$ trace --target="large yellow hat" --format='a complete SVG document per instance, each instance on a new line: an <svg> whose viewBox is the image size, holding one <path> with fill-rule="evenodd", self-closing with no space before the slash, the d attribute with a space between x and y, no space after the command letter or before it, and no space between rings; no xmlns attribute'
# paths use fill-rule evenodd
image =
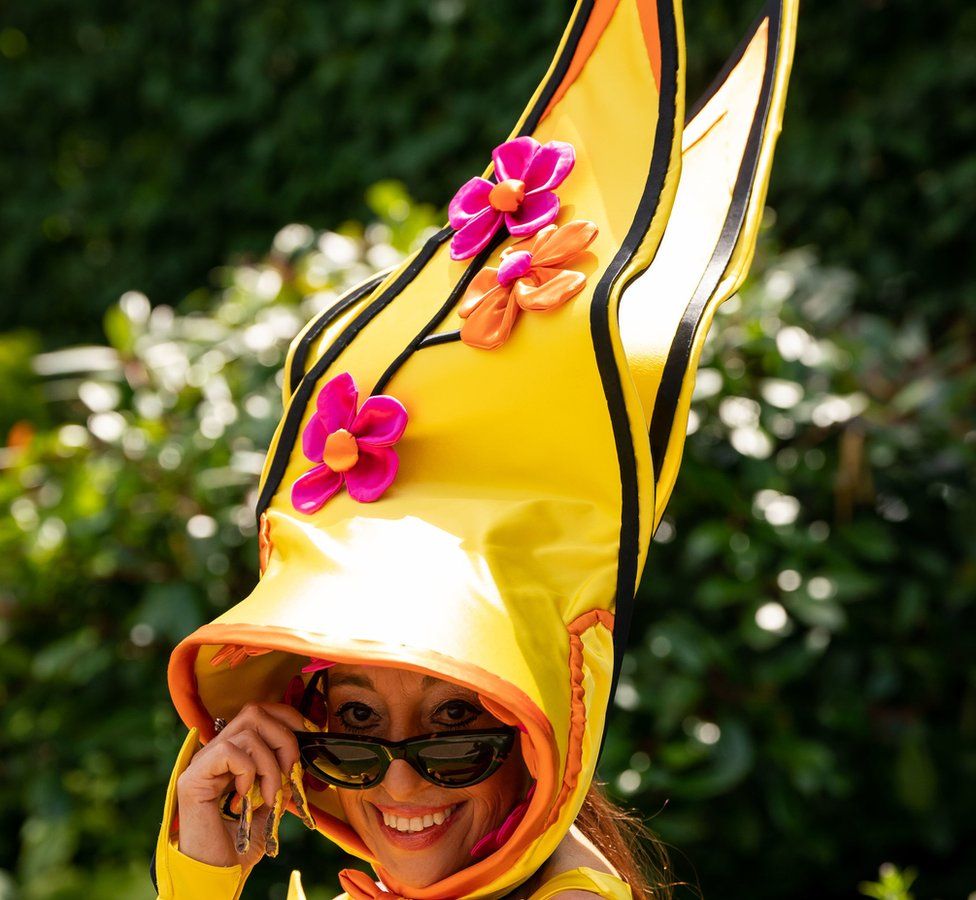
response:
<svg viewBox="0 0 976 900"><path fill-rule="evenodd" d="M499 897L532 875L570 828L592 778L644 558L675 481L698 357L715 307L738 287L750 263L783 109L795 31L796 0L769 3L717 82L686 122L681 5L663 0L579 0L548 72L491 168L462 187L451 205L451 222L395 271L360 286L308 325L291 346L284 379L285 411L267 456L259 494L262 576L250 596L179 643L170 660L169 685L180 716L209 740L215 715L229 720L247 700L278 700L308 657L406 668L471 686L499 717L522 728L522 751L536 785L527 812L511 837L494 852L443 881L419 889L376 872L396 895L415 898ZM370 852L344 821L332 787L309 796L320 831L367 861Z"/></svg>

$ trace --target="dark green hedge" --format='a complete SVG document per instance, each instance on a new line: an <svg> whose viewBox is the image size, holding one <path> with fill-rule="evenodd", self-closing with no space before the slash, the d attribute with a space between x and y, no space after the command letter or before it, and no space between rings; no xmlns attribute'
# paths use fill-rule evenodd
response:
<svg viewBox="0 0 976 900"><path fill-rule="evenodd" d="M100 313L125 290L139 289L154 297L176 298L205 282L210 268L233 253L260 254L281 223L302 220L320 228L362 216L365 187L382 178L401 178L416 197L442 206L460 181L483 167L487 149L504 136L545 68L570 7L568 0L491 0L411 0L203 2L173 6L132 2L38 0L6 6L0 30L0 120L5 148L0 175L0 280L5 286L0 328L24 324L97 339ZM964 252L974 225L976 119L970 98L976 93L976 11L964 0L920 4L911 0L805 4L788 115L770 198L786 245L816 243L829 263L842 263L862 275L858 304L898 318L917 312L941 328L973 304ZM688 0L690 98L710 80L760 4L756 1Z"/></svg>

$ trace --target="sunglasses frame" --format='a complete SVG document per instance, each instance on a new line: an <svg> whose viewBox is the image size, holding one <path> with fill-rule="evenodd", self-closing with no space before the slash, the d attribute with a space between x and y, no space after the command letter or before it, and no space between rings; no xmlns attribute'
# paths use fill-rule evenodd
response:
<svg viewBox="0 0 976 900"><path fill-rule="evenodd" d="M482 729L457 732L435 732L398 741L390 741L379 737L309 732L295 732L302 760L307 770L314 776L336 787L355 790L369 789L381 783L393 761L402 758L426 781L444 788L466 788L481 783L497 771L507 758L514 744L517 729L505 726L494 729ZM439 780L425 769L421 756L424 750L432 747L473 742L487 744L493 752L493 758L485 770L476 777L461 783L450 784ZM375 752L380 768L375 778L366 783L348 783L329 775L313 762L307 752L330 747L355 747Z"/></svg>
<svg viewBox="0 0 976 900"><path fill-rule="evenodd" d="M353 790L364 790L380 785L394 759L403 759L425 780L439 787L450 788L463 788L475 786L494 774L506 760L513 747L518 730L510 725L496 728L449 732L436 732L396 741L365 735L339 734L302 731L295 731L303 764L313 776L335 787ZM431 746L469 742L480 740L490 745L493 752L493 759L485 772L462 784L444 784L425 771L419 755ZM306 750L330 746L354 746L376 752L381 767L378 776L367 784L345 783L325 773L306 756ZM309 680L299 704L299 711L307 718L318 684L328 670L315 671Z"/></svg>

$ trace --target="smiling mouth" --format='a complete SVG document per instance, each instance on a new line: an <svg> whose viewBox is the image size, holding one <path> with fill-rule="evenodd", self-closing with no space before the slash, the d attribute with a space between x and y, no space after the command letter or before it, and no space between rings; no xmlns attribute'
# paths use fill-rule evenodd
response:
<svg viewBox="0 0 976 900"><path fill-rule="evenodd" d="M457 808L457 804L435 812L422 816L405 817L379 810L385 826L400 833L420 833L436 826L442 825L449 820Z"/></svg>

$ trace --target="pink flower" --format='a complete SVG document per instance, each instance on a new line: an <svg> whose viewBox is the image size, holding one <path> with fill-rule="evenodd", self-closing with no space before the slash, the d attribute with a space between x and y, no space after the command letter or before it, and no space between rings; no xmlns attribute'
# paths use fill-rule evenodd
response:
<svg viewBox="0 0 976 900"><path fill-rule="evenodd" d="M382 395L368 397L357 412L358 391L351 376L345 372L328 381L318 393L315 412L302 433L302 445L305 456L317 465L297 479L292 488L292 502L296 509L306 514L314 513L339 490L344 481L351 497L360 502L372 502L379 498L394 480L398 467L398 457L392 446L402 437L407 421L406 409L394 397Z"/></svg>
<svg viewBox="0 0 976 900"><path fill-rule="evenodd" d="M457 231L451 242L450 251L452 259L458 260L472 257L486 246L503 222L511 235L521 237L533 235L556 218L559 210L559 200L553 191L565 180L575 164L575 150L569 143L554 140L542 145L532 137L523 136L502 144L493 151L494 173L497 183L478 177L470 179L456 193L449 206L449 223Z"/></svg>

